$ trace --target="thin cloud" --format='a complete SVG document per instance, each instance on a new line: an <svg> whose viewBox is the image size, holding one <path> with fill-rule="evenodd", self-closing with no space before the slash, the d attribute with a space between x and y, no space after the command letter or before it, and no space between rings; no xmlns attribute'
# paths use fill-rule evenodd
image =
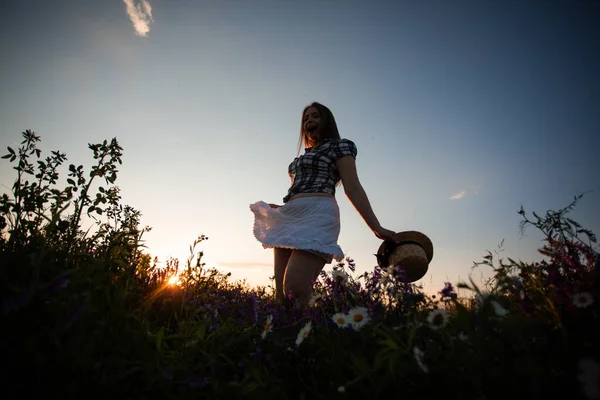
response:
<svg viewBox="0 0 600 400"><path fill-rule="evenodd" d="M150 3L146 0L142 0L135 5L135 0L123 0L126 7L127 14L128 14L133 25L135 31L137 35L145 37L150 30L150 25L153 21L152 14L152 9Z"/></svg>
<svg viewBox="0 0 600 400"><path fill-rule="evenodd" d="M466 193L467 192L463 190L458 193L455 194L448 199L453 200L457 200L462 198L465 197Z"/></svg>

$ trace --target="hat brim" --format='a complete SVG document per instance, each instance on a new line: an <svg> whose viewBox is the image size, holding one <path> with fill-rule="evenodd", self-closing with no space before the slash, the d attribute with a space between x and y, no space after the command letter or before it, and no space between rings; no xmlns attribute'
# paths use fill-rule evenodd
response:
<svg viewBox="0 0 600 400"><path fill-rule="evenodd" d="M430 239L423 233L416 231L402 231L404 232L399 232L394 236L394 240L385 240L380 246L377 252L376 256L380 267L387 267L389 255L398 247L404 244L417 244L424 249L427 259L428 264L432 260L434 251L433 250L433 245Z"/></svg>

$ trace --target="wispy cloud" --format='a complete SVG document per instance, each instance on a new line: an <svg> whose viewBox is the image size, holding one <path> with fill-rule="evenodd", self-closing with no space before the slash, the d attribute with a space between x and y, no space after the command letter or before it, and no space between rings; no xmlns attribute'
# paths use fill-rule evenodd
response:
<svg viewBox="0 0 600 400"><path fill-rule="evenodd" d="M452 200L457 200L463 198L468 193L464 190L461 191L455 194L448 199Z"/></svg>
<svg viewBox="0 0 600 400"><path fill-rule="evenodd" d="M136 5L135 0L122 0L125 4L127 13L129 16L137 35L146 37L150 29L150 25L153 21L152 14L152 9L150 3L146 0L140 0Z"/></svg>

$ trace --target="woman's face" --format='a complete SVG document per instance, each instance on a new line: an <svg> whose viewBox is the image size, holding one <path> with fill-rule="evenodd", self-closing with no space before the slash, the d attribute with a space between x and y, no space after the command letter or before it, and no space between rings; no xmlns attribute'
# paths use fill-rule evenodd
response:
<svg viewBox="0 0 600 400"><path fill-rule="evenodd" d="M321 126L321 117L319 111L314 107L310 107L305 111L303 118L303 127L308 136L312 140L317 140L317 134Z"/></svg>

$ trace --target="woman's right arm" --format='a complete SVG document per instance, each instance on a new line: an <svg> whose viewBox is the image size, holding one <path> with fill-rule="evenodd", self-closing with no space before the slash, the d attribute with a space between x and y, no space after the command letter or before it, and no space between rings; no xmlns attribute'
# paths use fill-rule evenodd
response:
<svg viewBox="0 0 600 400"><path fill-rule="evenodd" d="M354 156L344 156L336 161L336 166L340 174L345 193L353 205L369 227L377 237L383 240L389 239L393 240L395 232L382 227L373 211L366 193L358 178Z"/></svg>

